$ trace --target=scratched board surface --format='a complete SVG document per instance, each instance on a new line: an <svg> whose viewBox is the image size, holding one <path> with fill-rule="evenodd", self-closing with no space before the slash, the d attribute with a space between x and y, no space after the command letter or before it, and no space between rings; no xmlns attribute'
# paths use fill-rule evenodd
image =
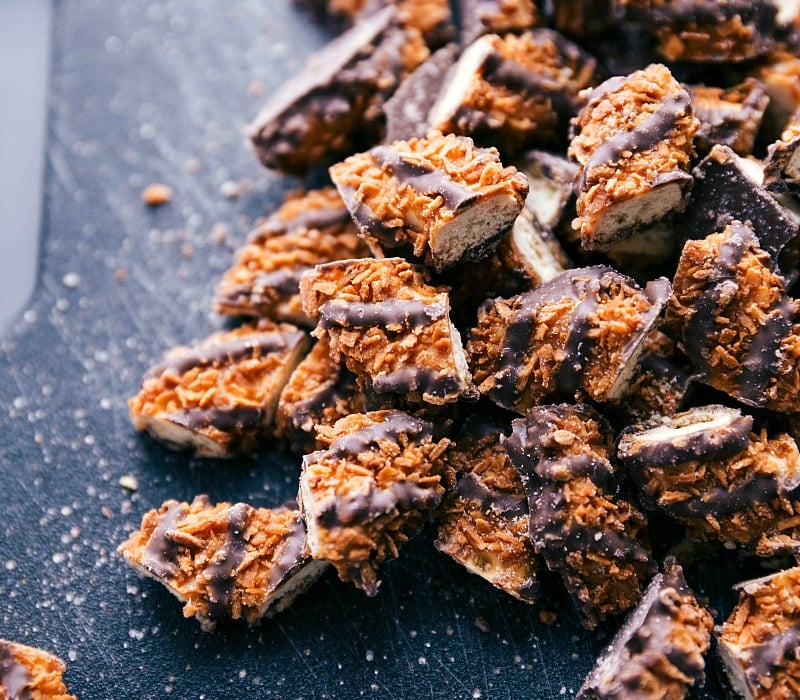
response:
<svg viewBox="0 0 800 700"><path fill-rule="evenodd" d="M255 219L267 213L299 182L262 170L244 140L243 129L266 95L300 67L305 57L328 37L287 0L130 2L63 0L56 3L41 268L36 293L28 308L0 340L0 637L45 648L67 661L66 684L79 698L385 698L571 698L618 624L612 621L591 634L584 630L556 584L548 579L541 606L529 607L495 590L433 549L431 531L426 531L383 568L381 592L372 600L328 574L290 609L255 629L229 622L210 634L182 616L179 603L162 587L127 568L114 550L147 511L171 497L187 501L197 494L269 508L296 494L299 456L274 448L235 462L200 460L168 451L132 430L126 404L144 370L172 345L198 340L223 325L209 305L215 282ZM745 573L734 557L715 551L712 565L701 561L689 569L690 581L723 615L734 603L728 587ZM141 204L140 191L151 182L167 182L176 192L170 204L152 211ZM724 698L712 665L707 686L693 697ZM558 613L556 624L542 624L541 610Z"/></svg>

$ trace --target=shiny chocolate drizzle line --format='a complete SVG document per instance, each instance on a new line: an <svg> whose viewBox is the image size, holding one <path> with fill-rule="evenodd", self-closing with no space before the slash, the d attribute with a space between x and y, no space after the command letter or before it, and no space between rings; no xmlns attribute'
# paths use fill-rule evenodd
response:
<svg viewBox="0 0 800 700"><path fill-rule="evenodd" d="M691 103L689 93L682 88L680 91L665 98L643 123L631 130L618 132L606 139L594 151L585 163L581 178L581 189L585 189L590 172L597 168L615 163L625 152L639 152L649 150L668 137L669 133L676 125L678 119L690 109Z"/></svg>
<svg viewBox="0 0 800 700"><path fill-rule="evenodd" d="M28 669L17 660L10 646L0 640L0 690L3 690L10 700L28 700L32 697L30 687L33 679Z"/></svg>
<svg viewBox="0 0 800 700"><path fill-rule="evenodd" d="M392 393L407 394L415 391L432 397L443 398L460 393L466 389L461 379L453 372L442 370L437 371L431 368L409 365L386 374L370 376L369 381L369 391L375 395Z"/></svg>
<svg viewBox="0 0 800 700"><path fill-rule="evenodd" d="M300 278L304 272L310 268L306 266L297 268L283 268L269 272L259 273L250 282L230 286L220 290L222 292L215 296L214 303L240 307L245 311L250 307L273 303L282 297L289 297L299 293Z"/></svg>
<svg viewBox="0 0 800 700"><path fill-rule="evenodd" d="M142 566L157 577L168 580L173 578L179 573L179 567L177 562L179 545L171 539L170 534L186 516L188 510L185 504L178 503L169 507L167 511L161 516L157 526L150 537L143 553Z"/></svg>
<svg viewBox="0 0 800 700"><path fill-rule="evenodd" d="M346 399L356 392L355 375L343 366L333 368L329 368L326 381L299 401L295 402L292 423L295 428L299 428L310 419L315 423L320 422L316 420L323 414L325 408L335 405L338 398Z"/></svg>
<svg viewBox="0 0 800 700"><path fill-rule="evenodd" d="M433 426L428 422L414 417L401 411L388 411L383 422L375 422L348 435L337 438L327 451L322 454L334 459L353 457L363 452L380 448L380 442L387 441L398 443L401 433L411 437L418 442L422 442L433 436Z"/></svg>
<svg viewBox="0 0 800 700"><path fill-rule="evenodd" d="M212 365L238 361L253 353L257 348L263 354L286 351L290 347L294 346L304 334L300 330L283 332L279 331L265 332L243 337L229 342L214 344L207 347L192 349L182 355L168 359L150 368L143 377L143 381L159 377L168 371L180 375L195 367Z"/></svg>
<svg viewBox="0 0 800 700"><path fill-rule="evenodd" d="M766 688L761 680L773 679L777 670L788 667L789 662L800 658L800 626L794 626L770 636L762 643L747 650L750 659L749 666L745 673L750 687L754 690Z"/></svg>
<svg viewBox="0 0 800 700"><path fill-rule="evenodd" d="M702 496L690 498L683 501L665 503L660 504L663 509L675 517L687 519L704 519L708 516L713 516L717 518L729 516L750 509L755 504L768 502L777 496L781 490L774 474L754 474L750 480L740 486L729 490L722 487L706 488Z"/></svg>
<svg viewBox="0 0 800 700"><path fill-rule="evenodd" d="M224 546L216 553L215 562L206 569L205 574L208 581L209 613L213 616L223 616L230 613L232 608L235 576L247 552L247 541L244 535L249 515L249 507L243 503L237 503L228 508L227 519L227 530Z"/></svg>
<svg viewBox="0 0 800 700"><path fill-rule="evenodd" d="M262 237L264 233L292 235L304 231L315 229L319 230L339 225L343 225L350 221L350 216L345 206L339 207L308 208L291 218L285 219L279 216L270 217L264 225L256 229L251 236L250 241L255 243Z"/></svg>
<svg viewBox="0 0 800 700"><path fill-rule="evenodd" d="M263 422L265 412L263 408L254 406L234 406L229 408L212 407L208 408L193 408L170 413L163 416L169 421L193 431L198 431L208 427L212 427L222 432L241 431L246 429L260 426Z"/></svg>
<svg viewBox="0 0 800 700"><path fill-rule="evenodd" d="M306 559L306 527L299 513L284 538L274 559L267 580L267 590L272 593L296 568L304 563Z"/></svg>
<svg viewBox="0 0 800 700"><path fill-rule="evenodd" d="M440 195L449 211L454 212L478 199L478 194L457 184L443 170L436 170L420 165L408 162L393 148L385 146L379 146L372 149L370 153L377 164L386 167L399 182L410 187L417 193L430 196Z"/></svg>
<svg viewBox="0 0 800 700"><path fill-rule="evenodd" d="M447 306L441 302L429 303L421 300L389 298L383 301L371 303L361 302L350 302L340 299L334 299L323 304L320 310L320 322L323 328L341 327L350 328L368 328L376 326L384 328L393 325L400 325L404 331L420 329L447 316Z"/></svg>
<svg viewBox="0 0 800 700"><path fill-rule="evenodd" d="M739 16L744 25L760 19L760 29L770 32L774 31L773 22L778 9L774 3L757 0L729 0L725 2L718 0L667 0L669 1L652 4L650 10L651 19L659 23L676 23L680 25L697 23L702 25L723 23Z"/></svg>
<svg viewBox="0 0 800 700"><path fill-rule="evenodd" d="M509 518L523 517L528 515L528 504L526 495L489 488L475 473L464 473L458 479L455 491L459 498L479 503L481 510L492 511L497 514Z"/></svg>
<svg viewBox="0 0 800 700"><path fill-rule="evenodd" d="M414 249L406 240L398 241L397 236L402 230L402 226L389 226L379 217L375 215L371 208L358 198L355 188L342 185L337 186L347 206L354 221L364 236L373 238L383 248L391 250L399 249L411 253Z"/></svg>

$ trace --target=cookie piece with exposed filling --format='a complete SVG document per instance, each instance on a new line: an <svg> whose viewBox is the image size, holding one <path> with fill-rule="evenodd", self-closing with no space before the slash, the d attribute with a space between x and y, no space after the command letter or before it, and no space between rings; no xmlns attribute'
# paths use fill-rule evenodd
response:
<svg viewBox="0 0 800 700"><path fill-rule="evenodd" d="M378 146L366 152L355 155L330 167L330 174L361 232L376 253L397 253L423 260L439 271L463 261L485 257L509 228L522 209L529 186L526 178L514 168L503 166L495 148L477 148L472 140L466 137L431 132L427 137Z"/></svg>
<svg viewBox="0 0 800 700"><path fill-rule="evenodd" d="M359 235L356 227L335 188L328 187L289 195L277 211L251 233L246 244L236 252L233 264L223 275L217 287L213 302L216 310L224 315L265 317L304 326L313 326L314 322L303 313L299 290L299 281L302 273L318 264L334 260L363 257L369 255L369 250Z"/></svg>
<svg viewBox="0 0 800 700"><path fill-rule="evenodd" d="M447 481L443 455L449 444L449 439L437 437L433 424L404 412L392 410L353 414L336 422L333 427L319 427L319 437L328 448L304 455L299 488L299 502L307 525L310 551L315 559L331 562L344 582L348 580L371 596L377 594L379 584L377 569L384 561L397 557L400 546L421 530L441 502Z"/></svg>
<svg viewBox="0 0 800 700"><path fill-rule="evenodd" d="M701 606L686 581L681 567L672 556L664 561L664 571L653 578L635 609L631 612L590 673L576 696L576 700L683 700L691 686L701 683L704 676L705 662L704 656L710 646L713 621L711 614Z"/></svg>
<svg viewBox="0 0 800 700"><path fill-rule="evenodd" d="M428 57L429 52L419 32L400 25L395 7L388 7L367 17L311 56L302 70L276 90L248 128L248 133L260 161L265 167L301 175L314 165L326 165L342 157L378 142L383 132L382 106L404 77Z"/></svg>
<svg viewBox="0 0 800 700"><path fill-rule="evenodd" d="M325 567L324 562L312 561L306 540L306 529L296 505L291 504L277 508L256 508L244 503L210 503L206 496L198 496L190 503L170 500L143 515L140 529L119 546L118 550L128 564L139 572L161 583L184 604L183 616L197 618L205 630L213 629L221 618L243 619L252 625L285 609L314 582Z"/></svg>
<svg viewBox="0 0 800 700"><path fill-rule="evenodd" d="M272 433L272 425L281 391L308 348L308 336L292 324L277 324L263 318L256 323L244 325L233 330L216 332L195 346L176 346L166 353L163 361L153 366L144 374L139 392L128 401L131 420L138 431L146 431L169 447L176 449L191 448L201 457L229 457L250 449Z"/></svg>
<svg viewBox="0 0 800 700"><path fill-rule="evenodd" d="M577 178L578 198L576 205L577 216L572 225L580 234L582 246L588 250L606 250L631 233L685 207L685 196L691 185L690 162L694 152L693 139L699 127L699 120L694 116L689 93L672 75L668 68L660 64L652 64L627 76L614 76L585 94L585 105L573 122L573 135L567 152L581 167Z"/></svg>
<svg viewBox="0 0 800 700"><path fill-rule="evenodd" d="M800 567L794 567L765 577L741 583L735 587L739 592L739 603L716 634L721 661L733 690L744 700L789 700L797 697L800 686L800 661L796 653L800 637Z"/></svg>
<svg viewBox="0 0 800 700"><path fill-rule="evenodd" d="M752 433L753 419L738 409L710 405L692 408L669 417L661 416L625 429L617 444L617 456L638 486L643 506L653 509L658 508L685 525L688 537L696 541L716 541L762 556L773 556L779 552L800 552L800 543L797 516L800 512L800 451L794 439L785 433L770 437L764 432Z"/></svg>
<svg viewBox="0 0 800 700"><path fill-rule="evenodd" d="M473 573L483 578L499 589L524 602L535 603L538 590L537 572L538 561L528 534L528 502L520 477L500 443L501 437L508 428L498 419L475 414L467 419L447 454L448 461L456 472L455 488L447 493L438 515L439 526L435 546Z"/></svg>
<svg viewBox="0 0 800 700"><path fill-rule="evenodd" d="M530 291L507 299L499 298L487 301L479 310L478 323L470 332L466 348L474 381L480 392L502 407L522 413L530 407L554 398L571 399L589 398L599 402L616 400L624 394L647 335L658 321L670 294L670 284L664 279L650 281L643 290L631 279L604 265L568 270Z"/></svg>
<svg viewBox="0 0 800 700"><path fill-rule="evenodd" d="M471 395L474 391L460 335L450 319L449 297L446 288L429 285L425 270L412 265L402 258L343 260L321 265L304 275L301 284L305 312L320 319L313 335L328 339L334 360L342 359L348 369L356 375L360 388L370 396L396 394L416 403L423 402L439 405L456 402L461 396Z"/></svg>
<svg viewBox="0 0 800 700"><path fill-rule="evenodd" d="M607 616L626 611L638 603L645 583L657 570L648 548L645 517L624 493L623 476L609 460L612 446L610 425L593 409L584 403L534 406L525 416L512 421L512 434L501 441L512 463L521 476L529 502L529 535L535 549L544 559L549 569L560 575L587 628L592 629Z"/></svg>
<svg viewBox="0 0 800 700"><path fill-rule="evenodd" d="M577 45L555 31L541 28L528 31L520 35L484 35L464 50L449 74L429 115L430 127L446 133L455 133L471 137L480 145L495 146L506 156L534 146L553 147L566 139L568 122L578 110L578 92L591 84L595 66L595 60Z"/></svg>

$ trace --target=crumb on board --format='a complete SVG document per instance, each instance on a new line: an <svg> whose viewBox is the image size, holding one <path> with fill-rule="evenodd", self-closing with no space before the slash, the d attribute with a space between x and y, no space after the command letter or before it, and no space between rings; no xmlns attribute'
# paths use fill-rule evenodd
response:
<svg viewBox="0 0 800 700"><path fill-rule="evenodd" d="M173 189L168 185L161 183L150 183L142 192L142 200L147 206L154 207L160 206L168 203L172 200L174 193Z"/></svg>

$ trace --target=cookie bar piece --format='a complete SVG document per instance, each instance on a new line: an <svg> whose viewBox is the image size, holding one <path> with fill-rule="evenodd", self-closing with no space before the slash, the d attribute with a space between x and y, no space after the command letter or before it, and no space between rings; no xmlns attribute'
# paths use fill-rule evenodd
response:
<svg viewBox="0 0 800 700"><path fill-rule="evenodd" d="M772 259L760 246L759 241L748 226L733 222L723 232L685 243L673 283L674 291L667 308L665 320L692 361L700 380L749 405L789 412L795 411L800 397L800 376L797 371L800 354L800 325L796 301L787 296L784 279L775 271Z"/></svg>
<svg viewBox="0 0 800 700"><path fill-rule="evenodd" d="M666 60L699 63L738 63L764 55L777 46L777 5L770 0L641 0L635 5L646 13L646 22L656 41L656 49Z"/></svg>
<svg viewBox="0 0 800 700"><path fill-rule="evenodd" d="M332 360L329 341L326 337L316 342L306 357L298 364L280 395L276 418L276 435L285 440L298 452L305 453L323 447L316 441L316 428L320 425L332 425L339 419L354 413L362 413L366 410L364 394L358 389L355 375L345 368L343 360Z"/></svg>
<svg viewBox="0 0 800 700"><path fill-rule="evenodd" d="M501 441L513 465L519 472L528 497L529 511L529 535L535 549L544 559L549 569L559 574L569 594L582 615L585 627L591 629L608 616L630 609L639 601L645 581L656 573L656 566L647 548L645 516L622 493L622 476L609 461L611 450L611 429L602 417L588 405L539 405L512 422L512 434Z"/></svg>
<svg viewBox="0 0 800 700"><path fill-rule="evenodd" d="M748 222L753 230L757 232L760 245L775 261L779 261L781 253L789 242L798 235L798 223L763 185L764 174L760 166L754 169L751 160L740 158L730 147L719 145L713 147L707 156L700 161L692 172L694 183L687 207L680 221L682 229L691 232L691 237L698 239L722 230L733 221Z"/></svg>
<svg viewBox="0 0 800 700"><path fill-rule="evenodd" d="M302 70L274 92L267 103L249 126L248 133L260 161L265 167L293 174L303 174L312 166L331 163L337 159L378 142L383 130L381 115L382 105L405 76L429 56L429 52L418 32L406 29L398 23L395 8L388 7L368 17L312 55Z"/></svg>
<svg viewBox="0 0 800 700"><path fill-rule="evenodd" d="M304 456L300 478L299 501L307 525L309 545L313 558L332 563L342 580L351 582L371 596L377 593L379 583L376 570L383 561L397 557L399 547L422 529L432 512L441 502L445 489L443 454L450 442L445 438L436 438L433 424L400 411L376 411L363 414L354 414L336 422L333 427L320 427L320 439L328 443L328 448Z"/></svg>
<svg viewBox="0 0 800 700"><path fill-rule="evenodd" d="M527 179L513 167L503 167L495 148L478 149L470 138L431 132L428 136L376 147L364 153L357 154L330 168L331 177L365 238L376 251L395 251L421 259L439 271L465 260L481 258L488 254L521 211L528 191Z"/></svg>
<svg viewBox="0 0 800 700"><path fill-rule="evenodd" d="M325 563L311 560L306 540L306 528L295 504L272 509L256 508L244 503L225 503L211 504L206 496L198 496L190 503L170 500L143 515L141 527L119 546L118 551L132 568L162 584L182 602L184 617L196 617L206 631L212 629L221 618L244 619L251 625L288 607L299 594L305 591L325 568Z"/></svg>
<svg viewBox="0 0 800 700"><path fill-rule="evenodd" d="M576 205L577 216L572 225L580 234L582 246L588 250L607 250L637 229L684 208L686 193L691 185L690 160L694 153L693 140L700 123L693 113L689 93L672 75L668 68L660 64L652 64L627 76L615 76L585 94L586 104L573 122L573 136L567 153L582 166L577 178L578 198Z"/></svg>
<svg viewBox="0 0 800 700"><path fill-rule="evenodd" d="M501 407L521 413L532 406L552 398L577 399L588 397L596 401L612 401L623 395L647 335L658 321L670 295L670 284L664 279L650 281L644 291L631 279L604 265L568 270L529 292L506 299L498 298L488 301L479 309L478 323L470 332L466 348L474 381L480 392Z"/></svg>
<svg viewBox="0 0 800 700"><path fill-rule="evenodd" d="M496 34L519 33L542 24L545 19L534 0L455 0L460 20L460 42L462 46L468 46L484 34Z"/></svg>
<svg viewBox="0 0 800 700"><path fill-rule="evenodd" d="M529 183L529 192L526 198L525 209L543 229L551 232L556 231L574 210L575 202L575 182L579 169L578 165L557 154L534 149L525 153L517 163L517 167L527 176Z"/></svg>
<svg viewBox="0 0 800 700"><path fill-rule="evenodd" d="M727 89L704 85L692 85L688 87L694 111L700 122L700 127L695 136L694 143L699 153L707 154L713 145L724 145L729 147L739 156L750 156L769 101L769 97L763 84L752 76L741 83Z"/></svg>
<svg viewBox="0 0 800 700"><path fill-rule="evenodd" d="M136 429L148 433L173 449L192 448L201 457L227 457L247 450L270 433L281 390L308 347L308 338L304 332L289 324L279 324L263 319L256 323L242 326L234 330L216 332L194 347L178 346L169 351L162 362L153 366L144 374L138 394L129 400L130 415Z"/></svg>
<svg viewBox="0 0 800 700"><path fill-rule="evenodd" d="M357 376L359 387L369 395L399 394L413 401L440 405L457 401L459 397L474 392L459 332L451 322L449 314L449 299L446 289L429 285L425 271L400 258L383 258L333 262L318 266L300 280L306 314L320 318L313 335L321 339L328 338L333 359L343 358L347 368Z"/></svg>
<svg viewBox="0 0 800 700"><path fill-rule="evenodd" d="M223 315L264 317L311 327L315 324L303 313L299 292L299 280L302 273L318 264L334 260L369 256L369 250L360 237L356 227L335 188L326 187L322 189L290 194L278 210L252 232L246 245L237 251L233 265L223 275L217 287L214 302L216 310Z"/></svg>
<svg viewBox="0 0 800 700"><path fill-rule="evenodd" d="M582 38L590 36L621 23L625 16L625 6L628 0L555 0L553 21L556 29L565 34Z"/></svg>
<svg viewBox="0 0 800 700"><path fill-rule="evenodd" d="M439 99L432 108L429 117L431 128L471 137L480 145L494 145L504 154L511 154L536 145L543 146L565 141L569 119L578 111L578 92L591 84L595 65L594 59L578 46L555 31L541 28L528 31L520 35L485 35L464 50L441 90Z"/></svg>
<svg viewBox="0 0 800 700"><path fill-rule="evenodd" d="M797 516L800 512L800 452L794 439L784 433L771 438L764 433L752 433L753 419L737 409L711 405L693 408L670 417L659 417L624 430L618 442L617 456L640 489L642 503L649 508L659 508L686 526L688 536L695 541L719 541L731 547L737 546L761 556L772 556L779 552L796 552L800 543Z"/></svg>
<svg viewBox="0 0 800 700"><path fill-rule="evenodd" d="M643 594L640 602L631 613L599 659L576 696L576 700L683 700L691 686L702 682L705 666L704 656L710 645L713 620L710 613L700 605L685 579L682 568L672 556L664 561L664 572L656 575Z"/></svg>
<svg viewBox="0 0 800 700"><path fill-rule="evenodd" d="M739 603L715 635L726 675L735 693L746 700L789 700L797 697L800 692L800 661L797 654L797 648L800 641L800 567L794 567L765 577L737 584Z"/></svg>
<svg viewBox="0 0 800 700"><path fill-rule="evenodd" d="M61 676L67 667L62 660L41 649L24 645L0 638L0 700L77 700L69 692Z"/></svg>
<svg viewBox="0 0 800 700"><path fill-rule="evenodd" d="M535 603L538 589L537 575L538 561L528 534L528 502L520 477L499 441L505 429L501 420L475 414L468 418L448 452L448 460L458 474L455 488L447 494L438 517L439 525L435 546L476 575L480 576L499 589L524 602Z"/></svg>

